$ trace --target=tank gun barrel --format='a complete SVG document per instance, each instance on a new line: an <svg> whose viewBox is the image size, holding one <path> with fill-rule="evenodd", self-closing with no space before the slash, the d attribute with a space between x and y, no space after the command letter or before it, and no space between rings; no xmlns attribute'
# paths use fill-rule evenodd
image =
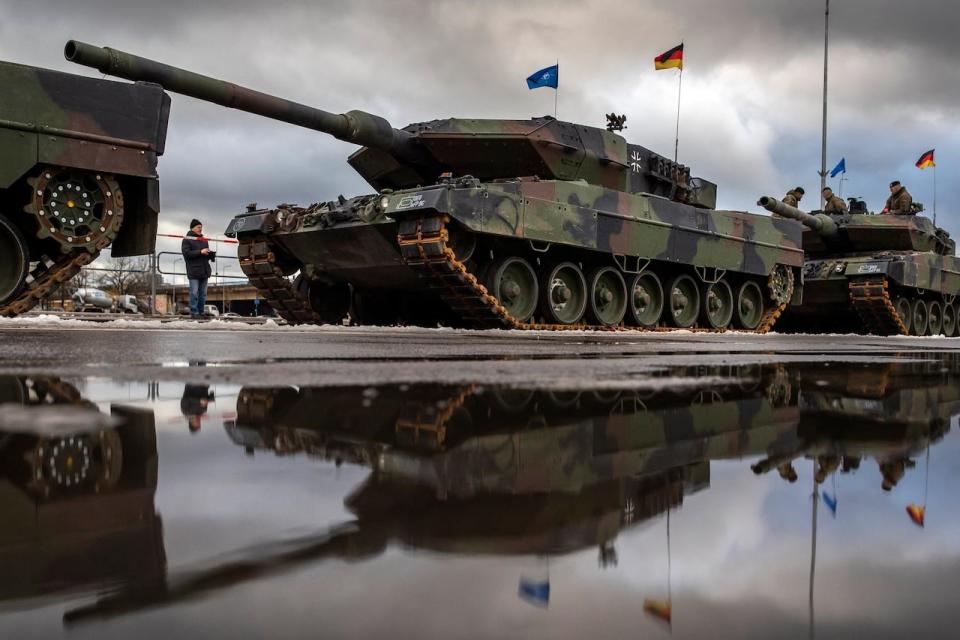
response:
<svg viewBox="0 0 960 640"><path fill-rule="evenodd" d="M769 211L778 215L796 220L813 230L824 236L830 236L835 234L837 230L837 225L830 217L824 214L820 214L812 215L772 197L764 196L758 200L757 204Z"/></svg>
<svg viewBox="0 0 960 640"><path fill-rule="evenodd" d="M393 128L384 118L366 112L353 110L343 114L336 114L284 99L232 83L199 74L107 47L100 47L73 40L66 42L64 52L65 58L72 62L97 69L102 73L134 81L150 82L160 85L169 91L326 133L344 141L383 150L396 157L416 161L416 152L411 133Z"/></svg>

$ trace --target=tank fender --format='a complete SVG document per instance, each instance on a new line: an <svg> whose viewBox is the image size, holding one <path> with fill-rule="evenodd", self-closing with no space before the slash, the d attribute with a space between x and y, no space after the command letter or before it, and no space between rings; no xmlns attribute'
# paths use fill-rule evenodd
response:
<svg viewBox="0 0 960 640"><path fill-rule="evenodd" d="M150 178L120 177L120 184L124 197L124 222L115 240L111 246L111 256L124 257L151 254L155 251L160 207L159 184L158 180Z"/></svg>

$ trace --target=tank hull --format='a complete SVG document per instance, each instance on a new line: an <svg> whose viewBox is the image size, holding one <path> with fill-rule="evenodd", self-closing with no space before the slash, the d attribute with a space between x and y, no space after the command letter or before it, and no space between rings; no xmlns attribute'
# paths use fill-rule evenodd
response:
<svg viewBox="0 0 960 640"><path fill-rule="evenodd" d="M940 326L936 333L951 337L957 335L956 319L960 311L955 300L960 293L960 258L950 255L938 255L930 252L892 251L880 254L860 255L808 260L804 267L804 294L803 305L789 308L784 315L784 327L798 330L813 331L821 330L913 334L923 335ZM873 282L884 283L885 296L896 311L899 304L902 326L891 325L888 330L876 331L866 323L858 307L861 303L856 297L856 291ZM915 306L921 301L928 307L935 303L946 317L946 327L942 321L932 327L911 327L912 316L905 314L906 305Z"/></svg>
<svg viewBox="0 0 960 640"><path fill-rule="evenodd" d="M584 184L550 180L519 180L489 183L466 179L425 188L363 197L310 207L255 211L235 218L225 232L245 242L264 238L280 253L288 271L298 270L327 286L350 286L354 291L431 294L434 283L426 282L416 254L411 255L410 236L403 245L404 225L420 219L442 219L450 251L462 260L472 275L482 280L485 267L502 255L521 257L540 272L549 264L565 261L582 266L583 272L609 265L624 279L648 270L668 279L675 273L688 273L700 283L723 278L754 278L763 284L779 268L798 273L804 259L800 246L801 227L796 222L739 212L707 210L647 195L630 193Z"/></svg>

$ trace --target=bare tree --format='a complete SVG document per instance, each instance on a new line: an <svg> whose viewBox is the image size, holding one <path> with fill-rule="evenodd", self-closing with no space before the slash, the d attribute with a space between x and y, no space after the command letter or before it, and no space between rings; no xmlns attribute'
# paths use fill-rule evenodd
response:
<svg viewBox="0 0 960 640"><path fill-rule="evenodd" d="M150 276L148 260L146 257L113 257L97 263L103 270L97 272L97 283L103 288L119 296L131 293L139 293L150 290Z"/></svg>

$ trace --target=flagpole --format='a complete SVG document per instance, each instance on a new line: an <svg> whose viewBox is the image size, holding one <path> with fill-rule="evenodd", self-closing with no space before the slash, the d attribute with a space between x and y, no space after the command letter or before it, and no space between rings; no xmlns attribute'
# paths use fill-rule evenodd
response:
<svg viewBox="0 0 960 640"><path fill-rule="evenodd" d="M809 635L811 639L815 636L814 625L814 584L816 557L817 512L818 500L818 495L816 477L816 458L813 461L813 484L812 507L811 548L811 558L809 584Z"/></svg>
<svg viewBox="0 0 960 640"><path fill-rule="evenodd" d="M679 124L682 84L682 72L683 70L682 65L679 71L678 88L677 113L676 120L675 145L675 150L674 161L676 164L678 157Z"/></svg>
<svg viewBox="0 0 960 640"><path fill-rule="evenodd" d="M822 126L821 171L820 169L821 184L820 201L822 210L824 204L823 195L823 190L826 186L826 167L827 145L827 105L828 83L828 36L829 14L829 0L825 0L825 27L824 50L824 70L823 93Z"/></svg>
<svg viewBox="0 0 960 640"><path fill-rule="evenodd" d="M936 169L936 165L934 162L933 169L934 169L933 174L934 191L933 202L933 210L934 214L933 221L934 225L936 225L937 210L937 186L936 177L937 173Z"/></svg>
<svg viewBox="0 0 960 640"><path fill-rule="evenodd" d="M559 57L556 61L557 73L557 86L555 89L555 119L559 118L558 117L558 105L559 83Z"/></svg>

